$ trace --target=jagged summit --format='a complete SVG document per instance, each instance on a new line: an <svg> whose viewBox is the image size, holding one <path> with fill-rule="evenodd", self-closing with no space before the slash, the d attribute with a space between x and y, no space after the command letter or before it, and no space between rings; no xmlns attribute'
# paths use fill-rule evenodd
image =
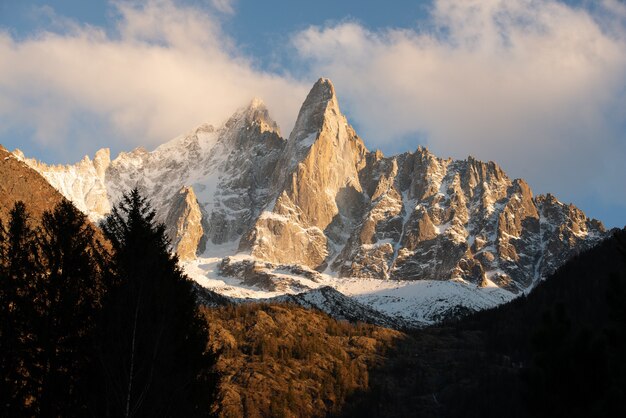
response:
<svg viewBox="0 0 626 418"><path fill-rule="evenodd" d="M339 231L354 222L353 218L362 202L359 172L366 164L367 149L340 111L332 82L321 77L314 85L301 107L298 118L287 145L276 182L274 205L263 212L251 230L243 237L240 249L250 251L252 255L283 263L293 262L322 270L326 266L335 247L345 243Z"/></svg>
<svg viewBox="0 0 626 418"><path fill-rule="evenodd" d="M16 148L10 153L20 160L24 160L26 158L23 152L18 148ZM2 147L3 150L6 150L6 148Z"/></svg>
<svg viewBox="0 0 626 418"><path fill-rule="evenodd" d="M266 106L263 100L259 97L254 97L250 102L247 107L249 109L256 109L261 108L265 109L267 107Z"/></svg>
<svg viewBox="0 0 626 418"><path fill-rule="evenodd" d="M324 123L328 118L338 117L342 117L339 107L333 84L329 79L321 78L314 84L301 107L299 114L289 139L295 142L304 140L308 137L315 134L321 130Z"/></svg>
<svg viewBox="0 0 626 418"><path fill-rule="evenodd" d="M97 174L102 180L104 180L105 174L111 162L110 153L110 148L102 148L96 152L93 160L93 164Z"/></svg>
<svg viewBox="0 0 626 418"><path fill-rule="evenodd" d="M261 132L272 132L280 136L280 130L276 121L271 118L269 111L262 99L255 97L250 101L248 105L240 109L232 116L228 120L225 124L225 128L229 129L238 124L243 124L251 126L258 126Z"/></svg>

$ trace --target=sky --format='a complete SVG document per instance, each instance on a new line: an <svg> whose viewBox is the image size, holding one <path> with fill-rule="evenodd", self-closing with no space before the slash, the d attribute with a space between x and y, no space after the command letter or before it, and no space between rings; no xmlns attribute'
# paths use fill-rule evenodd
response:
<svg viewBox="0 0 626 418"><path fill-rule="evenodd" d="M20 148L28 155L49 163L73 163L103 147L110 147L113 155L140 146L150 149L205 122L218 125L255 97L262 98L287 138L308 90L319 77L329 77L334 83L341 107L369 149L380 149L387 155L413 150L424 144L437 156L461 159L470 156L499 163L511 178L525 178L537 194L551 192L564 202L571 202L610 227L626 225L626 4L621 0L463 0L394 1L348 0L289 1L217 0L57 0L0 0L0 143L9 149Z"/></svg>

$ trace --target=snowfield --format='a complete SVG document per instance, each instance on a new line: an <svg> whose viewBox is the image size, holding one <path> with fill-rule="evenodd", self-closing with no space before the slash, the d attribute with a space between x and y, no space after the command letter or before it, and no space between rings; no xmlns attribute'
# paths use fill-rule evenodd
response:
<svg viewBox="0 0 626 418"><path fill-rule="evenodd" d="M419 327L432 324L451 316L491 308L514 299L517 295L494 285L482 287L460 280L437 281L433 280L407 281L373 279L367 278L344 278L329 274L321 274L314 280L290 272L285 269L265 269L278 281L291 284L278 291L272 291L253 285L246 285L241 278L221 276L219 272L219 264L223 257L213 257L199 258L181 263L185 272L202 287L236 300L261 301L286 295L304 294L326 287L330 287L361 304L390 317L399 319L406 324ZM255 260L251 256L239 254L229 258L234 261ZM221 249L224 255L231 253L232 249L225 246Z"/></svg>

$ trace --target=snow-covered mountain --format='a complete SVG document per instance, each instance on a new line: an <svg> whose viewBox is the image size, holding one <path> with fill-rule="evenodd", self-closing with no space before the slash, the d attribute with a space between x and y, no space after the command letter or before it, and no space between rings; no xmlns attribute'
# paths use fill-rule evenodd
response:
<svg viewBox="0 0 626 418"><path fill-rule="evenodd" d="M106 148L74 165L50 166L14 152L95 221L105 216L124 191L137 186L151 199L188 273L203 285L227 296L262 298L305 292L317 292L300 300L317 301L327 285L368 307L413 323L429 323L458 312L482 309L508 300L531 287L577 252L594 244L607 235L600 221L590 220L577 207L561 203L552 195L536 196L522 179L511 179L493 162L485 163L469 157L465 160L439 159L425 148L386 158L380 151L370 152L342 114L331 81L320 78L305 99L290 138L284 139L263 103L257 98L217 129L206 124L149 152L140 148L111 160Z"/></svg>

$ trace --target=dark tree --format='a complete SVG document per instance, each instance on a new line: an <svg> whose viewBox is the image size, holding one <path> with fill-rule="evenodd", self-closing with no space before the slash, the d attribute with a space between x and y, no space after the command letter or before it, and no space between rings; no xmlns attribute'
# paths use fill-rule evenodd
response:
<svg viewBox="0 0 626 418"><path fill-rule="evenodd" d="M30 226L25 206L22 202L17 202L10 213L7 229L0 225L0 368L1 372L0 387L0 416L16 416L27 414L29 396L34 393L35 387L31 378L25 372L25 368L35 363L33 344L34 334L31 327L35 313L32 308L32 299L34 288L34 278L37 271L37 252L35 243L34 232Z"/></svg>
<svg viewBox="0 0 626 418"><path fill-rule="evenodd" d="M94 237L94 230L83 214L67 201L61 201L52 212L44 212L39 229L31 229L24 203L18 202L10 213L8 229L0 228L0 357L2 374L0 393L1 405L0 416L86 416L87 395L83 390L93 367L95 326L102 290L102 279L105 266L105 252Z"/></svg>
<svg viewBox="0 0 626 418"><path fill-rule="evenodd" d="M102 320L99 355L104 369L104 404L101 408L102 413L111 416L185 416L208 415L215 387L210 369L215 357L206 352L207 337L206 326L198 312L192 284L177 265L177 258L171 254L163 225L155 223L155 213L136 189L125 195L101 226L114 249L113 262L114 284L105 303Z"/></svg>
<svg viewBox="0 0 626 418"><path fill-rule="evenodd" d="M57 205L53 212L45 212L37 236L40 270L34 301L37 317L33 324L35 331L38 360L28 373L38 381L37 412L39 416L80 416L86 414L86 377L92 365L96 318L98 314L103 290L103 273L105 269L105 252L95 238L95 231L84 215L65 199Z"/></svg>

